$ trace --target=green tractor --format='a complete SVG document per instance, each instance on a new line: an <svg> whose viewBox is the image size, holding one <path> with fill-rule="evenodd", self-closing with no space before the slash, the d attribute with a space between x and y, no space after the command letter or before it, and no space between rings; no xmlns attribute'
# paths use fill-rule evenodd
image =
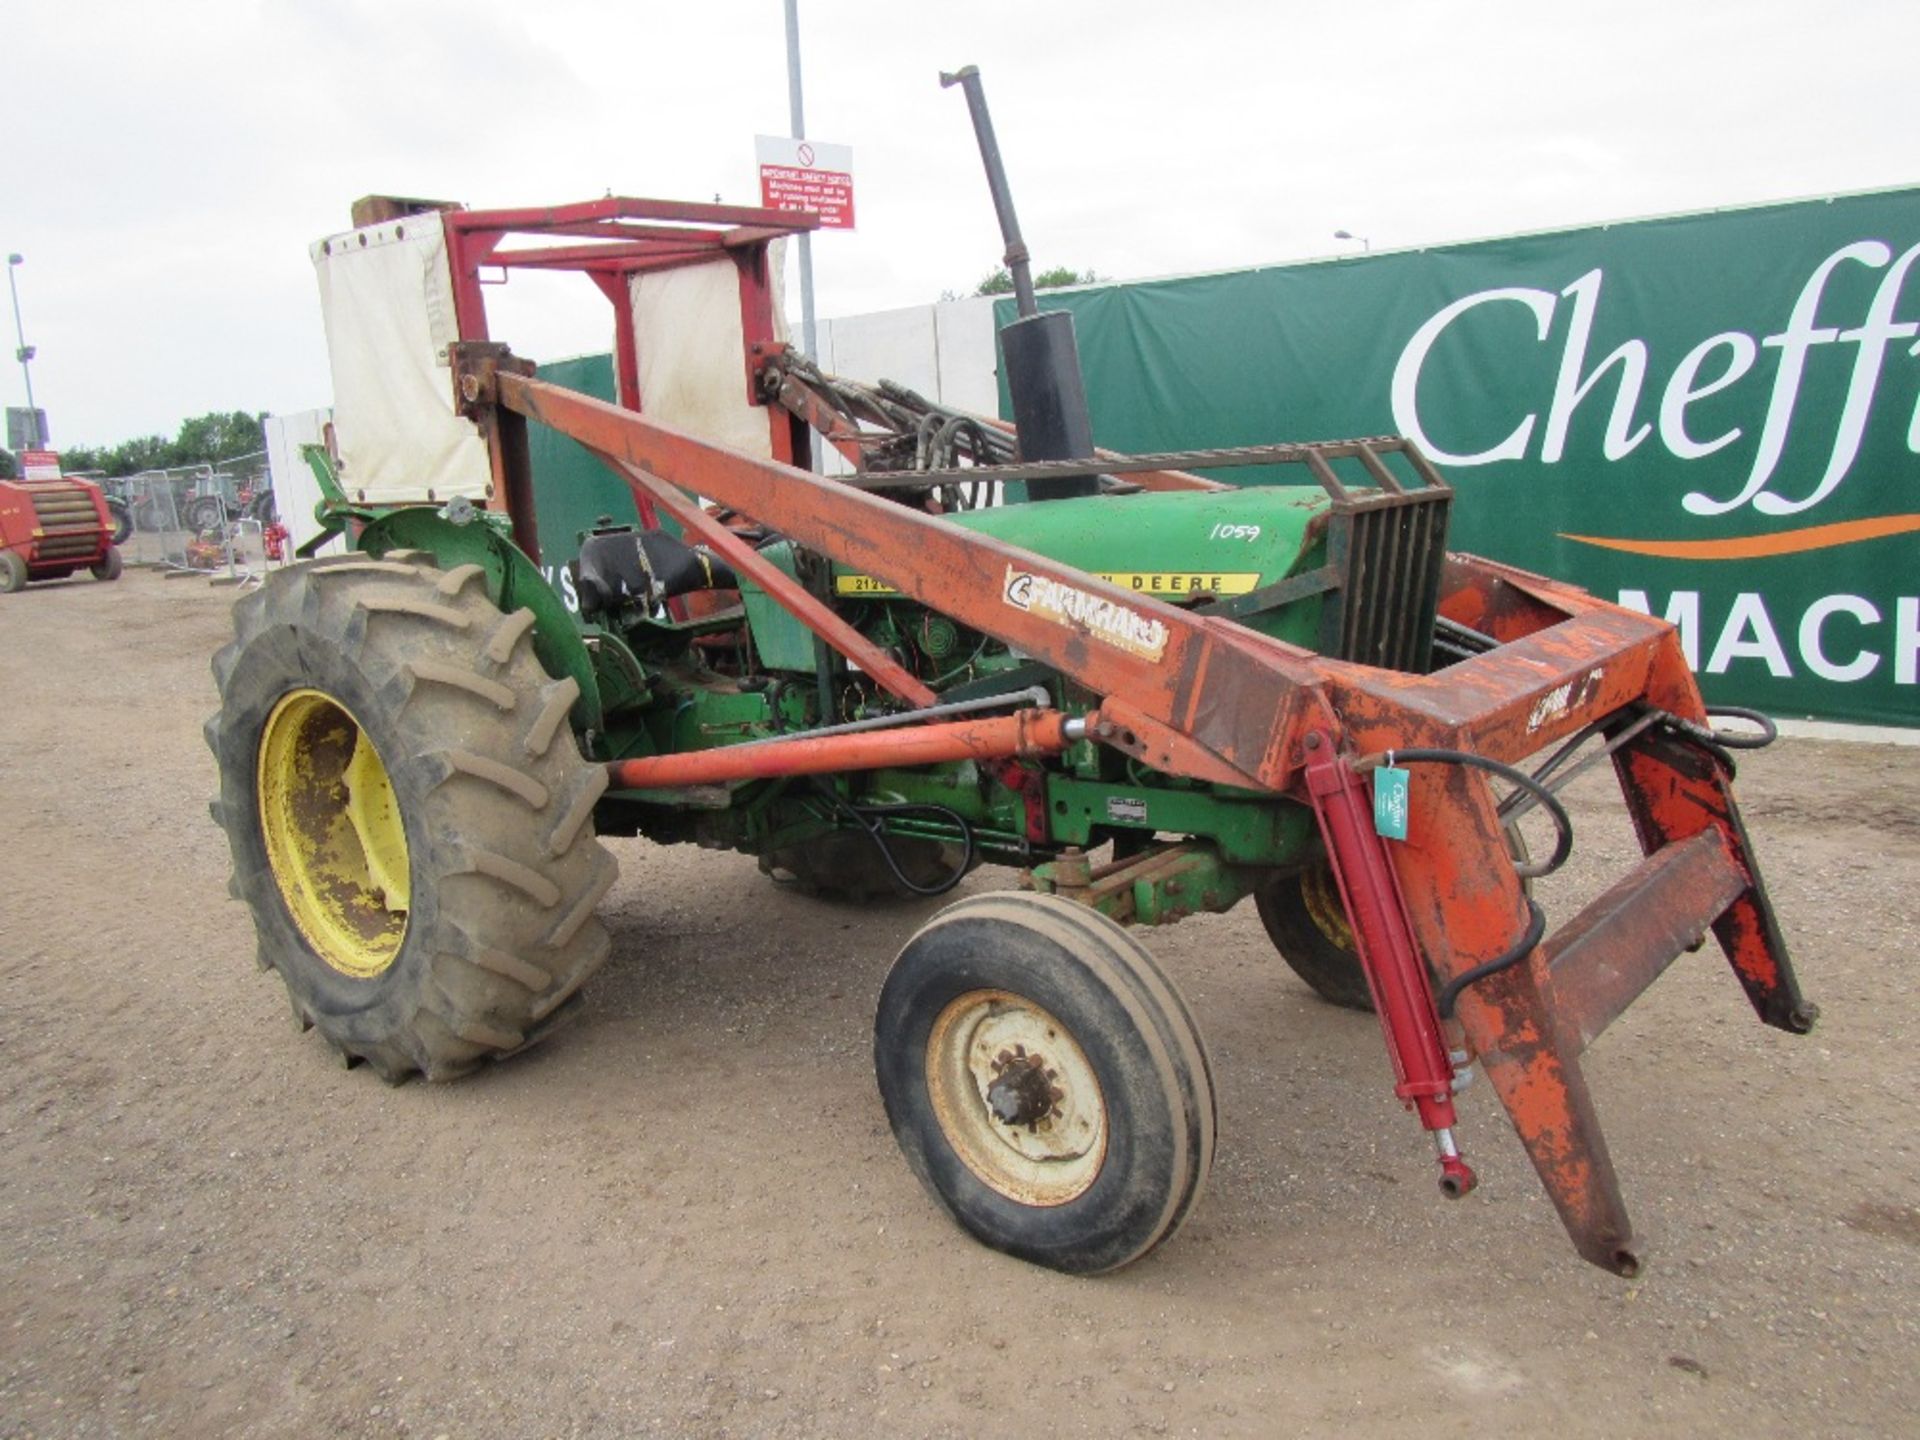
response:
<svg viewBox="0 0 1920 1440"><path fill-rule="evenodd" d="M313 453L327 527L351 548L272 573L234 608L236 638L213 660L222 705L208 726L235 880L300 1025L389 1081L454 1078L534 1044L563 1021L611 946L596 909L615 879L614 836L744 851L776 882L854 905L945 894L978 865L1007 867L1009 884L944 907L904 947L878 1001L874 1060L888 1115L908 1161L950 1215L984 1243L1068 1272L1111 1270L1171 1235L1198 1200L1216 1144L1212 1075L1194 1017L1139 938L1144 928L1253 899L1281 956L1327 1000L1378 1013L1401 1100L1431 1133L1447 1195L1475 1183L1454 1139L1453 1091L1477 1064L1506 1104L1581 1254L1621 1274L1640 1263L1577 1054L1688 942L1712 929L1766 1022L1803 1032L1815 1013L1801 999L1729 789L1731 736L1712 730L1670 627L1541 578L1445 551L1451 491L1410 445L1391 439L1131 458L1094 452L1060 314L1004 332L1019 427L821 374L776 336L769 247L809 221L776 212L613 199L529 212L364 201L355 231L317 246L340 400L341 454ZM478 273L497 265L590 270L624 315L611 404L541 381L486 333ZM1525 881L1563 858L1569 836L1553 790L1588 744L1611 756L1648 856L1602 906L1548 937ZM577 616L543 574L529 423L578 440L632 492L636 519L583 532L566 577ZM1554 857L1535 866L1509 840L1518 803L1543 805L1563 829ZM1191 470L1272 466L1297 481L1235 489ZM809 466L812 433L845 462L835 477ZM1375 824L1375 802L1396 795L1404 825ZM716 337L684 324L692 313L730 317ZM505 235L540 237L550 248L503 249ZM700 350L669 376L658 357Z"/></svg>

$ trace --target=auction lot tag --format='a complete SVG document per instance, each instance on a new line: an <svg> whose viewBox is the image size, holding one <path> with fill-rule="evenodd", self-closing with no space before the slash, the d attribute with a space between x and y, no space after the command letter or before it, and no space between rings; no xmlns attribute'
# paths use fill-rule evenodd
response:
<svg viewBox="0 0 1920 1440"><path fill-rule="evenodd" d="M1407 836L1410 800L1409 793L1409 771L1389 764L1374 771L1374 820L1377 832L1384 837L1404 841Z"/></svg>

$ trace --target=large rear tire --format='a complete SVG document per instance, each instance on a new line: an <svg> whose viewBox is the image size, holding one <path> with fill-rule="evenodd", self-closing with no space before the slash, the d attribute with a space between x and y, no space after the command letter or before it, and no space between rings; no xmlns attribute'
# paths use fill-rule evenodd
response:
<svg viewBox="0 0 1920 1440"><path fill-rule="evenodd" d="M531 651L532 611L503 614L487 598L481 566L463 565L442 574L423 558L346 556L278 570L234 606L236 637L213 661L223 705L206 727L221 779L212 814L228 833L234 864L231 892L253 911L261 966L279 971L300 1027L314 1026L348 1063L365 1059L387 1080L452 1078L533 1043L559 1024L580 986L604 961L610 943L593 910L615 880L615 862L594 837L591 815L607 774L581 756L567 722L578 684L548 677Z"/></svg>
<svg viewBox="0 0 1920 1440"><path fill-rule="evenodd" d="M226 519L226 507L218 496L200 496L188 501L182 514L187 528L195 534L202 534L222 528Z"/></svg>
<svg viewBox="0 0 1920 1440"><path fill-rule="evenodd" d="M1192 1017L1169 979L1129 932L1087 907L1055 897L1014 892L971 897L947 908L906 944L884 985L876 1021L875 1067L890 1123L910 1167L954 1220L982 1243L1031 1262L1072 1273L1099 1273L1134 1262L1177 1230L1198 1200L1212 1161L1216 1118L1210 1066Z"/></svg>

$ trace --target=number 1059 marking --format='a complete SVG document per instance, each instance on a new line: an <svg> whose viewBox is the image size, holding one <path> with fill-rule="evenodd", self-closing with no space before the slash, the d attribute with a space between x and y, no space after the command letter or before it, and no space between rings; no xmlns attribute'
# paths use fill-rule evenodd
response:
<svg viewBox="0 0 1920 1440"><path fill-rule="evenodd" d="M1221 523L1213 527L1209 538L1217 540L1232 540L1253 541L1258 539L1261 533L1261 526L1251 524L1229 524Z"/></svg>

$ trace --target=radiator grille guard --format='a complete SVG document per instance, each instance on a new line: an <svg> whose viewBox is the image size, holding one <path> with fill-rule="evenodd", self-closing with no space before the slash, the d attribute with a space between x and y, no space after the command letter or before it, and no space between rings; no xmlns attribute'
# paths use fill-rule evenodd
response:
<svg viewBox="0 0 1920 1440"><path fill-rule="evenodd" d="M1400 495L1387 494L1357 502L1343 512L1339 499L1329 523L1329 564L1345 578L1329 595L1323 615L1322 649L1328 654L1375 667L1422 674L1430 670L1438 594L1444 564L1451 494L1429 490Z"/></svg>
<svg viewBox="0 0 1920 1440"><path fill-rule="evenodd" d="M1385 438L1285 447L1285 453L1269 452L1270 460L1305 466L1333 501L1326 518L1326 560L1319 568L1294 575L1252 593L1203 607L1204 613L1240 621L1315 594L1324 595L1319 649L1327 655L1381 668L1424 674L1431 669L1439 587L1443 576L1452 490L1419 451L1404 438Z"/></svg>

